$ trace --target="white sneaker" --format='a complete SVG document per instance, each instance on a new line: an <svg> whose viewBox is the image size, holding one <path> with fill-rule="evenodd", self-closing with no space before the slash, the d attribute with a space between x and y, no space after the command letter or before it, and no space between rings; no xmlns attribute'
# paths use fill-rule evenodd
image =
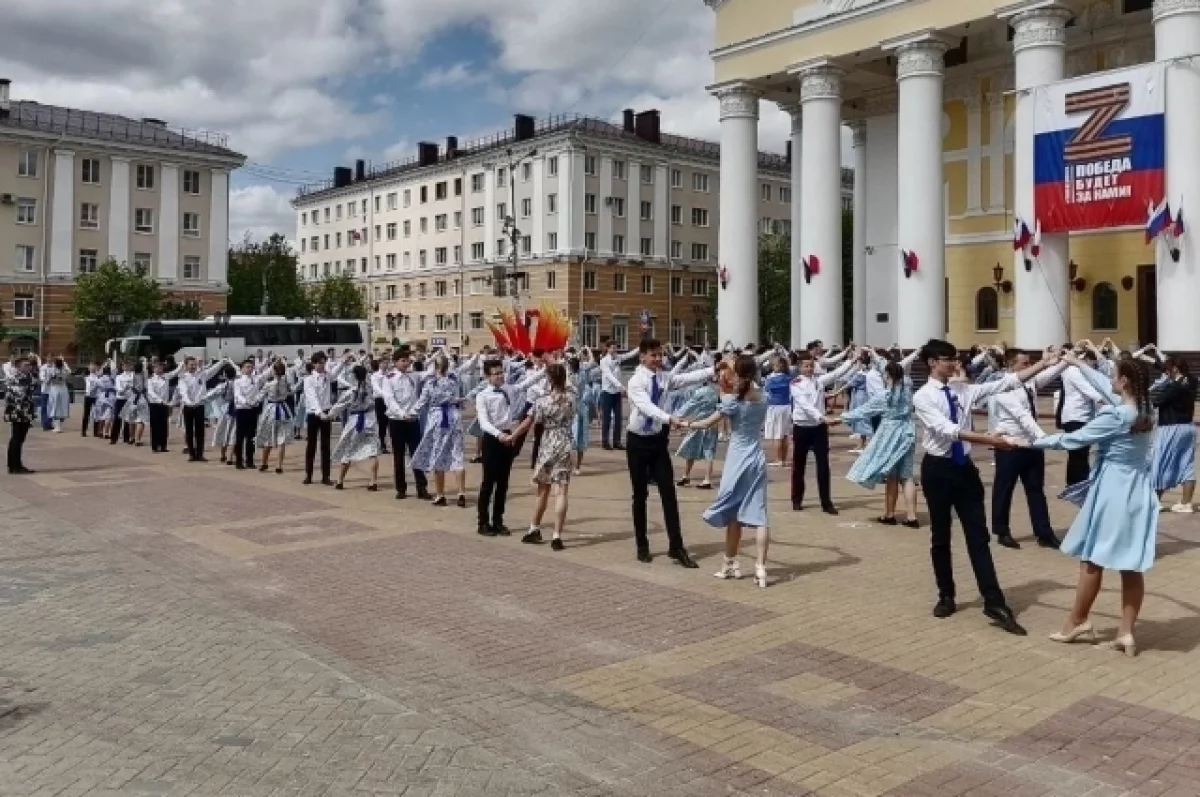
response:
<svg viewBox="0 0 1200 797"><path fill-rule="evenodd" d="M767 584L767 573L765 567L757 565L756 564L754 580L755 585L761 588L766 588Z"/></svg>
<svg viewBox="0 0 1200 797"><path fill-rule="evenodd" d="M740 564L737 559L733 559L725 558L723 566L721 570L713 575L717 578L728 580L735 580L741 578Z"/></svg>
<svg viewBox="0 0 1200 797"><path fill-rule="evenodd" d="M1173 513L1184 514L1191 514L1195 512L1193 505L1180 503L1172 506L1169 510Z"/></svg>

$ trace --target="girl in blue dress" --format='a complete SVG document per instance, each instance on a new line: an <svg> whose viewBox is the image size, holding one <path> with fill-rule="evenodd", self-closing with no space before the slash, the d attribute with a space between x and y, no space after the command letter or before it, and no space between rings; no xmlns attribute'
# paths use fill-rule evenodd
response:
<svg viewBox="0 0 1200 797"><path fill-rule="evenodd" d="M446 506L445 487L446 473L453 473L458 487L457 507L466 507L463 450L463 430L460 424L460 408L463 398L458 378L449 368L449 360L445 354L440 353L433 358L433 375L425 383L415 409L429 414L422 439L412 457L412 469L427 472L433 471L436 490L432 506Z"/></svg>
<svg viewBox="0 0 1200 797"><path fill-rule="evenodd" d="M722 396L718 410L702 420L684 422L684 428L707 429L715 426L721 418L729 418L730 438L718 494L715 501L703 514L703 518L710 526L726 529L725 556L722 569L714 575L725 580L741 578L738 556L743 528L748 526L756 529L756 560L754 582L760 589L767 586L766 562L769 545L769 528L767 512L767 466L761 434L767 411L767 404L763 393L756 383L759 369L754 356L738 356L731 370L727 365L721 368L722 391L732 393Z"/></svg>
<svg viewBox="0 0 1200 797"><path fill-rule="evenodd" d="M881 482L885 482L885 512L876 522L886 525L898 525L894 512L902 489L908 515L903 525L912 528L920 528L916 515L916 490L913 478L913 464L916 438L912 410L912 384L899 363L889 362L884 367L887 391L843 414L841 419L851 423L867 421L876 416L882 417L879 427L847 475L847 479L868 489L873 489Z"/></svg>
<svg viewBox="0 0 1200 797"><path fill-rule="evenodd" d="M849 394L847 405L848 412L842 415L842 419L849 424L850 436L855 439L855 447L850 453L859 453L865 448L868 440L872 435L874 431L870 421L870 417L861 417L849 414L868 403L870 397L865 369L869 368L872 364L873 353L865 350L860 359L860 363L863 369L855 373L847 379L844 388Z"/></svg>
<svg viewBox="0 0 1200 797"><path fill-rule="evenodd" d="M1137 652L1133 631L1144 597L1144 574L1154 563L1159 503L1149 476L1148 461L1153 439L1153 408L1149 397L1150 377L1147 366L1134 358L1118 361L1111 379L1095 369L1086 367L1071 354L1063 359L1078 369L1108 402L1088 424L1074 432L1044 436L1031 444L1038 449L1074 450L1097 445L1099 454L1093 464L1090 480L1071 487L1063 496L1073 500L1083 499L1081 508L1060 548L1081 561L1074 605L1061 631L1050 636L1052 640L1065 643L1096 640L1089 615L1100 589L1104 569L1119 570L1122 583L1122 614L1118 635L1108 646L1133 657Z"/></svg>
<svg viewBox="0 0 1200 797"><path fill-rule="evenodd" d="M569 361L570 374L568 378L576 394L575 412L572 428L573 449L575 458L574 475L580 475L584 456L589 447L590 425L597 415L597 405L600 388L600 372L594 356L587 346L580 351L580 357Z"/></svg>
<svg viewBox="0 0 1200 797"><path fill-rule="evenodd" d="M676 486L685 487L691 484L690 476L696 461L701 460L706 463L706 472L703 480L697 485L698 489L710 490L719 438L719 432L711 425L703 426L698 425L688 432L678 448L676 455L685 460L684 472ZM679 417L700 420L705 419L717 413L718 422L723 417L717 412L720 400L717 390L711 383L705 383L694 390L678 411Z"/></svg>

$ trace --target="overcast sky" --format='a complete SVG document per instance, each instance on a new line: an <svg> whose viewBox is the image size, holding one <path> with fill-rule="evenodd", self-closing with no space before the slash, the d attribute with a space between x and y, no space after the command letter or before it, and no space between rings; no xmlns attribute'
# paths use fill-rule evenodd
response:
<svg viewBox="0 0 1200 797"><path fill-rule="evenodd" d="M703 87L713 80L709 52L714 16L701 0L153 0L0 0L0 76L13 79L12 97L164 120L171 125L229 133L231 145L256 165L235 173L231 201L231 235L283 233L293 237L295 218L288 204L298 180L328 178L333 167L362 157L377 163L409 155L418 140L457 135L464 141L508 127L515 111L539 116L570 111L615 119L624 107L661 109L665 131L716 139L719 109ZM763 105L760 147L782 153L788 128L788 118L772 105Z"/></svg>

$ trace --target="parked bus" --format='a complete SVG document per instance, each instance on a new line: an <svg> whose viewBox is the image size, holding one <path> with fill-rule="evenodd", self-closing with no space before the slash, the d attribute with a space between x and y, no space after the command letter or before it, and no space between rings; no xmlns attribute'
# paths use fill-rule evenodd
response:
<svg viewBox="0 0 1200 797"><path fill-rule="evenodd" d="M369 348L367 322L362 320L322 319L297 319L278 316L231 316L226 324L218 325L213 317L196 320L152 320L130 325L124 337L107 341L106 352L113 359L156 357L162 360L172 356L178 363L190 355L204 362L227 357L236 362L261 352L294 359L300 351L306 356L316 351L334 350L340 356L346 349L356 353Z"/></svg>

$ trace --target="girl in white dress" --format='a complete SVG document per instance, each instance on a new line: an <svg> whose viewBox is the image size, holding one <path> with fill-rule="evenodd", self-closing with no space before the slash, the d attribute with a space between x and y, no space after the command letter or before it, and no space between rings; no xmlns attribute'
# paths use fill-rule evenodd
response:
<svg viewBox="0 0 1200 797"><path fill-rule="evenodd" d="M351 464L367 460L370 464L370 480L367 491L377 491L378 459L381 446L374 400L374 393L368 377L368 371L364 365L358 364L352 368L355 384L342 392L338 400L326 414L327 418L339 417L343 411L348 413L341 435L332 453L332 459L340 464L339 478L334 488L344 490L344 480Z"/></svg>
<svg viewBox="0 0 1200 797"><path fill-rule="evenodd" d="M277 474L283 473L282 468L286 453L286 446L293 436L293 413L289 404L294 388L288 368L282 360L276 360L271 367L271 374L264 386L264 404L260 418L255 442L262 452L262 458L259 470L264 473L268 468L272 451L278 449L278 459L275 470Z"/></svg>

